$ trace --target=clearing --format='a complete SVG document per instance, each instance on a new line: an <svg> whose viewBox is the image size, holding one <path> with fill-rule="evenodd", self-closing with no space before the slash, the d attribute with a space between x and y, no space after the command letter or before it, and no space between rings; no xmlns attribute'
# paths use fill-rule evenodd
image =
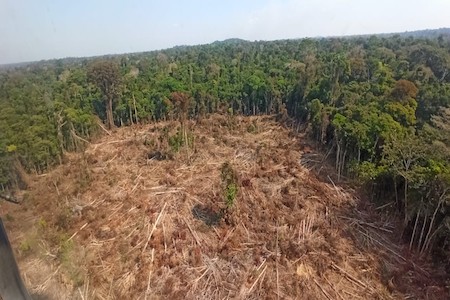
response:
<svg viewBox="0 0 450 300"><path fill-rule="evenodd" d="M36 299L443 299L447 297L443 274L398 245L398 233L392 218L381 210L376 210L361 196L349 187L337 185L331 168L311 148L304 137L277 123L273 117L231 117L215 115L197 122L190 121L187 135L190 147L186 149L181 134L177 135L178 121L120 128L88 145L84 153L68 154L64 163L46 174L31 177L29 190L22 193L23 203L20 207L5 203L0 206L25 282Z"/></svg>

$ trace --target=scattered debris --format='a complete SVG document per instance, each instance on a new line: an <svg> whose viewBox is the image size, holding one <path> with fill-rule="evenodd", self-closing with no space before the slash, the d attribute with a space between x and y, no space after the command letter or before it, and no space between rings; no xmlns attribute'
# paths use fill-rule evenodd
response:
<svg viewBox="0 0 450 300"><path fill-rule="evenodd" d="M121 128L89 145L83 154L68 154L67 163L40 177L36 177L28 196L35 207L28 212L14 211L17 216L28 214L28 224L45 220L45 232L63 232L57 228L58 220L66 225L63 241L72 243L77 251L66 251L61 258L61 246L47 234L41 237L49 263L59 264L57 270L73 294L86 299L229 299L373 299L426 298L426 293L440 294L446 289L428 277L430 269L408 256L390 240L396 234L393 224L370 219L370 213L363 213L356 208L361 201L351 189L343 188L327 174L322 179L314 173L320 172L326 164L325 159L302 145L302 137L280 125L271 117L235 117L231 128L225 116L215 115L194 124L188 124L194 143L191 148L183 147L170 158L149 141L166 142L160 139L162 129L168 137L178 132L177 121ZM27 277L27 263L23 263L26 280L32 291L43 282L36 277ZM413 285L406 287L400 282L407 277L417 284L421 280L423 288ZM68 269L61 259L78 261L83 257L83 262ZM224 221L223 209L233 207L227 218L232 218L232 222ZM27 257L43 257L39 248ZM79 214L70 213L73 207L83 207ZM86 274L86 278L75 278L73 274ZM376 210L367 206L368 212L376 214ZM16 235L15 243L24 236ZM397 271L410 267L406 273Z"/></svg>

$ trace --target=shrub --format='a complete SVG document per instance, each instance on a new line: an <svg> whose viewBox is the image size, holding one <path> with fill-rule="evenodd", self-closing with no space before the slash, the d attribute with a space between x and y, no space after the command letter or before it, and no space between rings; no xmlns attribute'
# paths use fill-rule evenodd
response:
<svg viewBox="0 0 450 300"><path fill-rule="evenodd" d="M169 144L173 152L178 152L182 147L184 143L184 139L182 134L181 131L176 131L178 132L174 135L169 137Z"/></svg>
<svg viewBox="0 0 450 300"><path fill-rule="evenodd" d="M231 166L229 162L226 162L222 165L221 170L221 176L224 187L224 196L227 209L229 209L233 206L238 192L237 177L235 172Z"/></svg>
<svg viewBox="0 0 450 300"><path fill-rule="evenodd" d="M226 204L227 208L231 208L234 204L235 199L238 191L237 185L235 183L231 183L226 186L226 194L225 192L226 198Z"/></svg>

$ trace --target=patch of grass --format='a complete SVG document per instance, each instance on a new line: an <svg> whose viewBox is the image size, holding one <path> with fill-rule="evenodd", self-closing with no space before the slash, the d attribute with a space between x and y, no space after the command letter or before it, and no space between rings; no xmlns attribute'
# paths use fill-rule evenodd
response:
<svg viewBox="0 0 450 300"><path fill-rule="evenodd" d="M42 217L41 217L38 222L38 225L39 229L43 229L42 230L46 229L48 225L46 220Z"/></svg>
<svg viewBox="0 0 450 300"><path fill-rule="evenodd" d="M221 176L224 187L224 194L225 202L227 209L231 209L233 207L238 192L237 177L235 172L229 162L226 162L222 165L221 170Z"/></svg>
<svg viewBox="0 0 450 300"><path fill-rule="evenodd" d="M233 207L236 197L238 190L238 188L236 184L235 183L231 183L226 186L225 197L226 195L226 205L229 209Z"/></svg>
<svg viewBox="0 0 450 300"><path fill-rule="evenodd" d="M19 249L20 254L25 256L33 254L34 252L38 250L38 234L35 232L25 235L25 236L23 240L21 242L18 249Z"/></svg>
<svg viewBox="0 0 450 300"><path fill-rule="evenodd" d="M172 151L175 152L177 152L183 147L184 143L184 139L182 134L180 131L176 131L178 132L174 135L169 137L169 146L170 146Z"/></svg>
<svg viewBox="0 0 450 300"><path fill-rule="evenodd" d="M156 144L154 139L149 139L145 138L144 143L144 145L150 147L154 147L155 145Z"/></svg>
<svg viewBox="0 0 450 300"><path fill-rule="evenodd" d="M55 222L56 227L61 230L67 230L69 227L71 223L72 219L72 215L71 211L67 208L62 208L60 212L57 214Z"/></svg>
<svg viewBox="0 0 450 300"><path fill-rule="evenodd" d="M19 250L23 253L27 253L31 251L32 247L32 241L29 239L25 239L27 240L22 241L20 245L19 246Z"/></svg>
<svg viewBox="0 0 450 300"><path fill-rule="evenodd" d="M250 133L255 134L259 133L258 127L255 119L252 123L247 126L247 132Z"/></svg>
<svg viewBox="0 0 450 300"><path fill-rule="evenodd" d="M183 136L182 130L179 129L176 133L168 138L169 145L173 153L179 152L182 148L182 147L186 145L186 143L189 148L193 148L194 142L194 137L191 133L187 133L187 137ZM186 137L187 139L187 141L186 142Z"/></svg>
<svg viewBox="0 0 450 300"><path fill-rule="evenodd" d="M14 217L8 213L7 213L5 217L5 220L10 222L13 221L14 221Z"/></svg>
<svg viewBox="0 0 450 300"><path fill-rule="evenodd" d="M59 241L59 250L58 255L60 259L62 264L69 262L70 260L70 253L73 249L73 241L69 239L68 235L64 233L62 233L58 235Z"/></svg>
<svg viewBox="0 0 450 300"><path fill-rule="evenodd" d="M58 257L61 263L63 269L68 275L75 287L78 287L84 284L85 273L81 266L83 265L83 255L80 255L80 251L76 248L73 240L69 240L68 235L64 233L58 235L59 241L59 246Z"/></svg>
<svg viewBox="0 0 450 300"><path fill-rule="evenodd" d="M76 179L77 191L82 192L82 191L86 191L90 186L93 179L87 162L83 161L80 166L79 173Z"/></svg>

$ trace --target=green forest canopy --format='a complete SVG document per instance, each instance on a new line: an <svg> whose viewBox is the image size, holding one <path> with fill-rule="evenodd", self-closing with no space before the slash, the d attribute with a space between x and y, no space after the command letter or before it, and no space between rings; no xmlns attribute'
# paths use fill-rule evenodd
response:
<svg viewBox="0 0 450 300"><path fill-rule="evenodd" d="M80 150L83 140L91 138L103 120L108 127L152 122L174 118L178 111L176 95L190 106L181 108L188 118L198 118L214 112L230 112L248 115L288 113L292 120L308 124L308 132L322 147L333 152L338 175L355 178L373 189L374 200L393 201L404 219L405 227L411 228L410 241L422 252L428 251L433 240L441 249L448 248L450 190L450 36L445 34L431 37L374 36L249 42L235 39L205 45L177 47L165 50L98 58L54 60L7 68L0 72L0 183L3 188L19 183L22 170L39 173L62 161L63 152Z"/></svg>

